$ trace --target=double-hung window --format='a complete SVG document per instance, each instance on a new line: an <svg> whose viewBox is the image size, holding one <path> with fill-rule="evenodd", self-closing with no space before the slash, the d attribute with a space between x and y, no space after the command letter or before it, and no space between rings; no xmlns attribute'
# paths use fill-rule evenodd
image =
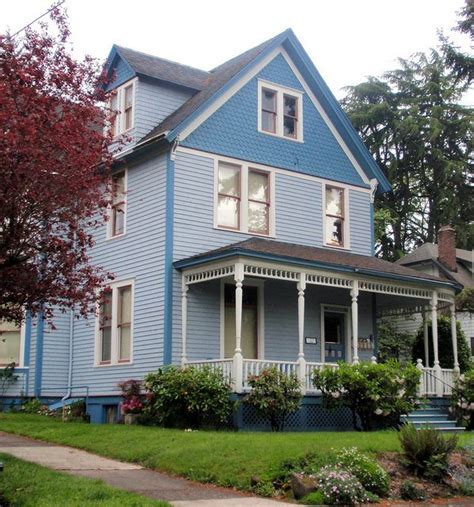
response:
<svg viewBox="0 0 474 507"><path fill-rule="evenodd" d="M258 91L259 95L259 105L258 130L264 133L303 142L303 94L301 92L263 81L259 81Z"/></svg>
<svg viewBox="0 0 474 507"><path fill-rule="evenodd" d="M114 364L127 363L131 361L133 318L133 282L129 281L125 281L112 284L102 291L100 299L97 326L96 351L96 364L101 365L110 365Z"/></svg>
<svg viewBox="0 0 474 507"><path fill-rule="evenodd" d="M125 133L133 128L134 124L134 105L135 81L132 81L121 86L112 91L109 100L109 108L114 115L111 121L110 127L113 135L115 137Z"/></svg>
<svg viewBox="0 0 474 507"><path fill-rule="evenodd" d="M19 366L21 362L21 346L22 334L21 327L14 323L0 320L0 368L11 364L15 364L15 366Z"/></svg>
<svg viewBox="0 0 474 507"><path fill-rule="evenodd" d="M127 175L126 171L124 170L112 176L112 200L111 204L107 235L110 238L119 236L125 234L126 216L126 197Z"/></svg>
<svg viewBox="0 0 474 507"><path fill-rule="evenodd" d="M274 235L273 202L272 194L273 186L272 182L273 176L272 172L253 168L246 165L239 165L226 162L219 162L217 166L217 182L216 213L215 226L220 228L261 235Z"/></svg>
<svg viewBox="0 0 474 507"><path fill-rule="evenodd" d="M326 185L325 190L325 241L326 245L340 247L347 247L346 229L345 202L345 190L342 188L334 186Z"/></svg>

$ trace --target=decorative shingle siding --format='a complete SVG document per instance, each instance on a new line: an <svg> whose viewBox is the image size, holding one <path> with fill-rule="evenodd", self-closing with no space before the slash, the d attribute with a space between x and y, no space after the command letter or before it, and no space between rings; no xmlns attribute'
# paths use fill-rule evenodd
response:
<svg viewBox="0 0 474 507"><path fill-rule="evenodd" d="M304 143L274 137L257 131L257 100L258 78L303 91L302 86L282 56L278 55L254 78L245 85L182 142L182 145L282 168L361 186L366 186L308 96L304 93Z"/></svg>
<svg viewBox="0 0 474 507"><path fill-rule="evenodd" d="M129 66L120 58L118 57L116 65L114 68L115 75L115 79L109 83L106 90L111 90L123 84L127 81L133 78L135 74Z"/></svg>

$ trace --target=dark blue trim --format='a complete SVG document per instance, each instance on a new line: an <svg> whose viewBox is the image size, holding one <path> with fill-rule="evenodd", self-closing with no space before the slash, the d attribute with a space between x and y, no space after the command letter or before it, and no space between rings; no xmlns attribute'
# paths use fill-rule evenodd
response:
<svg viewBox="0 0 474 507"><path fill-rule="evenodd" d="M131 78L137 76L135 71L124 57L120 53L115 44L114 44L110 52L106 61L107 73L107 77L110 78L115 67L115 60L119 58L124 62L126 66L133 75L124 79L120 81L115 81L107 85L105 89L109 91L123 84L131 79Z"/></svg>
<svg viewBox="0 0 474 507"><path fill-rule="evenodd" d="M31 344L32 324L32 320L30 312L27 312L25 320L25 341L24 350L23 365L26 367L30 366L30 352Z"/></svg>
<svg viewBox="0 0 474 507"><path fill-rule="evenodd" d="M453 288L454 284L449 282L435 281L422 278L394 274L370 269L349 267L344 265L306 260L295 257L270 254L248 250L244 248L237 247L225 251L204 255L198 258L183 259L174 263L174 267L179 270L203 264L206 262L225 259L230 257L241 256L279 262L284 262L288 261L294 265L315 268L330 269L339 272L364 274L377 277L382 277L386 279L411 282L436 286L447 286Z"/></svg>
<svg viewBox="0 0 474 507"><path fill-rule="evenodd" d="M35 363L34 390L35 397L39 397L41 395L42 379L43 357L44 324L43 312L42 312L37 315L36 332L36 340Z"/></svg>
<svg viewBox="0 0 474 507"><path fill-rule="evenodd" d="M174 160L172 160L171 150L167 155L166 180L166 213L165 236L165 257L164 261L165 277L164 326L163 361L164 365L172 363L172 334L173 312L173 253L174 229L173 225L174 221Z"/></svg>

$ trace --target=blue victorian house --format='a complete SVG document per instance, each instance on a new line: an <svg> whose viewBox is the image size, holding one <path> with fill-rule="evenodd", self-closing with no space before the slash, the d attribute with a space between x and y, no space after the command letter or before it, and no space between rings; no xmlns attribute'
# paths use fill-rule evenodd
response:
<svg viewBox="0 0 474 507"><path fill-rule="evenodd" d="M374 257L374 194L390 191L390 185L356 133L342 109L291 29L207 72L119 46L113 47L108 59L108 70L116 78L111 86L111 106L119 112L113 127L116 137L126 135L130 140L117 156L114 199L109 220L96 234L96 243L91 252L93 262L116 274L116 279L104 290L109 294L96 317L77 321L73 315L57 315L55 331L29 319L18 333L18 341L14 359L21 377L8 394L61 400L88 397L88 409L93 423L115 420L120 399L117 383L130 378L138 379L166 364L210 365L221 370L238 394L248 390L247 377L269 366L299 376L304 394L305 423L296 417L290 426L318 428L345 426L325 412L311 379L312 369L341 361L375 360L377 352L377 316L417 311L426 312L436 322L438 310L449 307L455 320L453 302L456 283ZM431 396L447 394L447 384L432 381L431 372L448 380L454 371L440 369L434 328L435 362L424 366L422 391ZM243 413L242 426L252 425Z"/></svg>

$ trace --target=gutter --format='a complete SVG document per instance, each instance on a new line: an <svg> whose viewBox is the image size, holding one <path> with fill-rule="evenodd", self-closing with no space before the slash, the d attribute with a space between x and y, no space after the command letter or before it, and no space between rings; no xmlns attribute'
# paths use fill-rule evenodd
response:
<svg viewBox="0 0 474 507"><path fill-rule="evenodd" d="M73 348L74 326L74 311L75 310L71 309L70 314L70 319L69 342L69 349L68 372L68 385L66 394L61 400L63 403L67 399L71 397L72 391L72 377L73 355Z"/></svg>

